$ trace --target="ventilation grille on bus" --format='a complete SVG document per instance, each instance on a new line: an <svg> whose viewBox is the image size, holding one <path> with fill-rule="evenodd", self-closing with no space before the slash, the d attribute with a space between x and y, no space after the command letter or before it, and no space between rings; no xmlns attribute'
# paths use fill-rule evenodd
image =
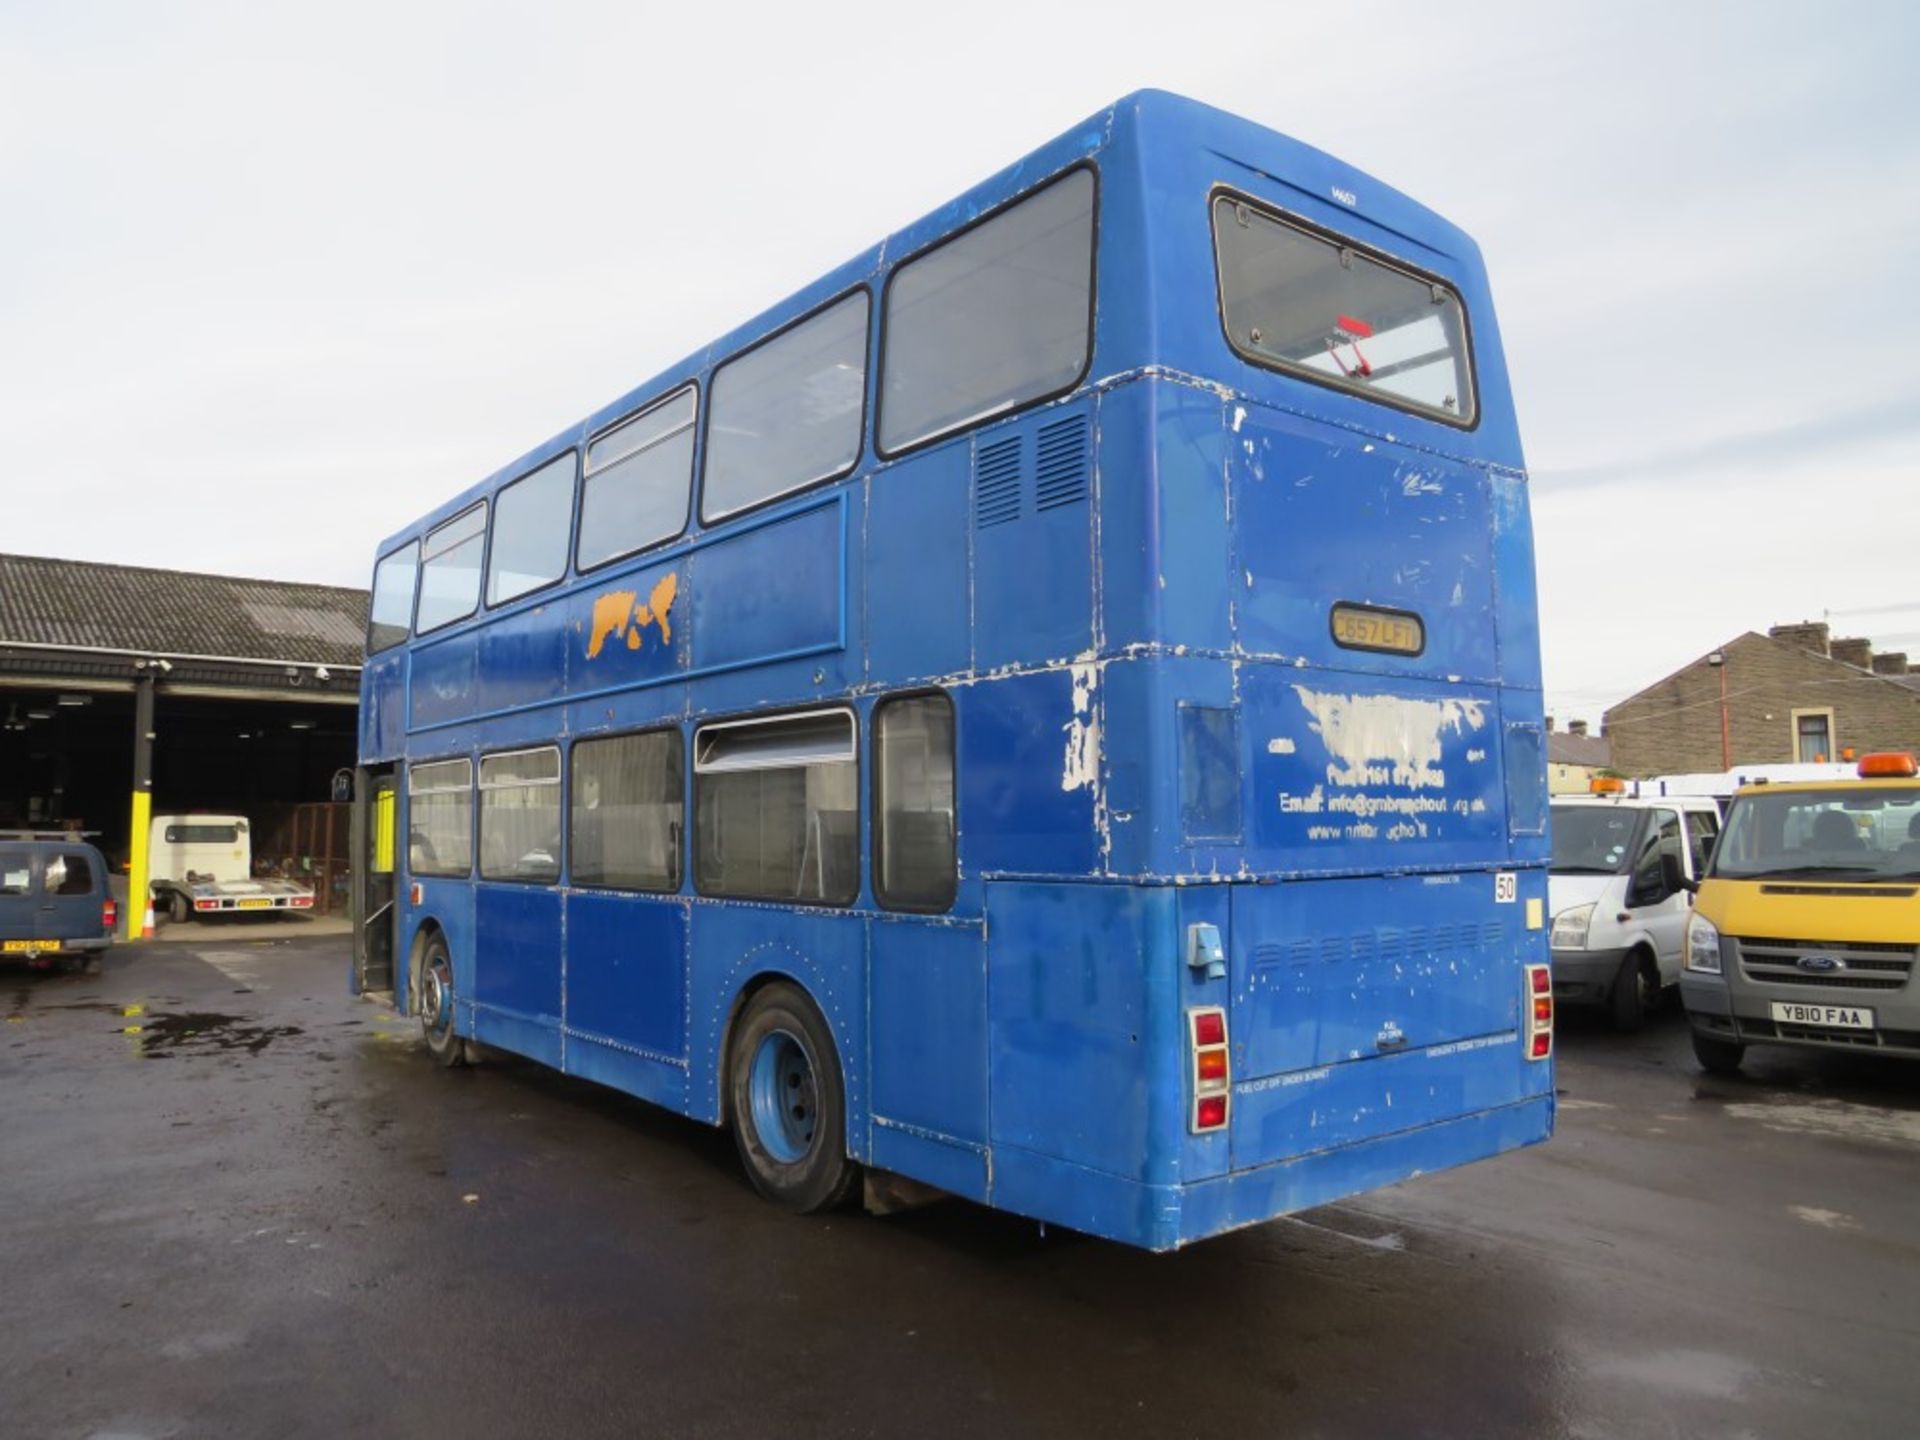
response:
<svg viewBox="0 0 1920 1440"><path fill-rule="evenodd" d="M1324 964L1378 961L1391 964L1416 962L1446 954L1500 946L1506 935L1501 922L1486 922L1479 926L1468 924L1399 928L1380 927L1355 934L1296 939L1289 943L1265 942L1254 946L1251 957L1255 969L1285 965L1302 966L1318 961Z"/></svg>
<svg viewBox="0 0 1920 1440"><path fill-rule="evenodd" d="M1075 415L1042 427L1038 433L1035 495L1037 509L1044 511L1085 500L1087 492L1088 421L1085 415Z"/></svg>
<svg viewBox="0 0 1920 1440"><path fill-rule="evenodd" d="M1090 420L1084 412L1057 418L1044 425L1024 425L976 445L974 457L974 489L975 525L982 529L1014 522L1026 514L1044 512L1088 501L1090 463Z"/></svg>
<svg viewBox="0 0 1920 1440"><path fill-rule="evenodd" d="M982 528L1007 523L1019 517L1021 505L1021 460L1022 436L1015 433L979 447L976 453L975 495L976 525Z"/></svg>

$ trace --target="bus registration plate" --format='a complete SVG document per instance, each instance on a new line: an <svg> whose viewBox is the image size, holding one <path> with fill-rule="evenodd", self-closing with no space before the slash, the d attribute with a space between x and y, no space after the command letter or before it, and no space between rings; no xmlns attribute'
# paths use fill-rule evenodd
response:
<svg viewBox="0 0 1920 1440"><path fill-rule="evenodd" d="M1770 1001L1771 1017L1776 1024L1866 1030L1874 1030L1875 1013L1871 1008L1845 1005L1813 1004Z"/></svg>
<svg viewBox="0 0 1920 1440"><path fill-rule="evenodd" d="M1335 605L1331 613L1331 628L1334 639L1341 647L1417 656L1424 650L1424 627L1419 617L1411 613L1342 602Z"/></svg>

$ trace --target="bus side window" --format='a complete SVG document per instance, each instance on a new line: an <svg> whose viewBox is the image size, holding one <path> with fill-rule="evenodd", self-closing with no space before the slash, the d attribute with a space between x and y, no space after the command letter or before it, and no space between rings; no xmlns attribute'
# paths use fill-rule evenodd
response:
<svg viewBox="0 0 1920 1440"><path fill-rule="evenodd" d="M876 708L873 722L875 777L874 889L885 908L941 912L951 906L957 886L955 807L955 753L953 708L945 694L923 694L885 701Z"/></svg>
<svg viewBox="0 0 1920 1440"><path fill-rule="evenodd" d="M869 303L868 291L859 289L718 367L711 383L701 516L707 524L774 498L847 473L859 458L864 404Z"/></svg>
<svg viewBox="0 0 1920 1440"><path fill-rule="evenodd" d="M1091 350L1095 182L1091 170L1079 168L903 264L894 273L885 292L882 391L877 445L887 455L1073 387L1087 368Z"/></svg>
<svg viewBox="0 0 1920 1440"><path fill-rule="evenodd" d="M575 885L657 892L677 891L681 880L684 743L679 729L577 741L571 752L570 873Z"/></svg>
<svg viewBox="0 0 1920 1440"><path fill-rule="evenodd" d="M487 525L487 509L484 503L475 506L430 532L425 539L415 624L416 633L423 634L472 615L478 604Z"/></svg>
<svg viewBox="0 0 1920 1440"><path fill-rule="evenodd" d="M487 604L496 605L551 584L565 574L574 477L574 451L569 452L504 487L494 499L493 542L488 567Z"/></svg>
<svg viewBox="0 0 1920 1440"><path fill-rule="evenodd" d="M725 722L701 727L695 737L696 887L705 895L846 905L859 890L858 782L852 713L833 709L763 720Z"/></svg>
<svg viewBox="0 0 1920 1440"><path fill-rule="evenodd" d="M418 543L412 542L379 560L376 566L369 613L366 653L371 654L391 647L406 639L411 629L418 567Z"/></svg>
<svg viewBox="0 0 1920 1440"><path fill-rule="evenodd" d="M414 876L469 876L472 856L472 760L462 757L448 760L413 764L408 770L409 816L408 869ZM386 799L380 824L391 825L391 802ZM391 870L390 837L386 867Z"/></svg>
<svg viewBox="0 0 1920 1440"><path fill-rule="evenodd" d="M551 882L559 878L561 784L559 752L555 746L486 756L480 761L480 871L483 879Z"/></svg>
<svg viewBox="0 0 1920 1440"><path fill-rule="evenodd" d="M697 393L690 385L594 438L586 451L576 563L582 571L677 536L685 527L690 503Z"/></svg>

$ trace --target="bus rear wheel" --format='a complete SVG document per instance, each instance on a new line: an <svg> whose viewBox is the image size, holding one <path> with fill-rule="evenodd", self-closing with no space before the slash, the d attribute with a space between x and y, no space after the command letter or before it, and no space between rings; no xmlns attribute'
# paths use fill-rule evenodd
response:
<svg viewBox="0 0 1920 1440"><path fill-rule="evenodd" d="M455 1026L455 995L450 953L443 937L435 933L427 942L421 957L416 992L416 1009L420 1019L422 1035L430 1054L441 1066L450 1068L466 1063L466 1047Z"/></svg>
<svg viewBox="0 0 1920 1440"><path fill-rule="evenodd" d="M727 1076L729 1108L736 1145L753 1186L765 1197L797 1213L817 1213L845 1202L858 1176L858 1166L845 1154L846 1117L842 1073L829 1028L811 1001L798 988L780 981L754 993L739 1018L729 1049Z"/></svg>

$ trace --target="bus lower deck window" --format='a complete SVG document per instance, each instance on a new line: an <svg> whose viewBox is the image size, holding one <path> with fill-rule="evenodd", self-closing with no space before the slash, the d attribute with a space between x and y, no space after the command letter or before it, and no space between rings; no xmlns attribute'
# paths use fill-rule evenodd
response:
<svg viewBox="0 0 1920 1440"><path fill-rule="evenodd" d="M571 752L570 875L575 885L661 892L678 890L681 878L681 838L683 826L683 740L678 729L578 741Z"/></svg>
<svg viewBox="0 0 1920 1440"><path fill-rule="evenodd" d="M956 890L954 727L952 702L943 694L906 696L880 704L874 714L875 800L876 831L874 839L875 890L882 904L890 908L936 911L950 907Z"/></svg>
<svg viewBox="0 0 1920 1440"><path fill-rule="evenodd" d="M552 882L558 878L561 822L560 762L557 748L544 748L485 756L480 763L480 866L482 879Z"/></svg>
<svg viewBox="0 0 1920 1440"><path fill-rule="evenodd" d="M472 856L472 761L464 757L412 765L408 773L409 869L414 875L466 877L470 872Z"/></svg>
<svg viewBox="0 0 1920 1440"><path fill-rule="evenodd" d="M858 786L852 714L828 710L762 721L732 722L702 728L695 738L696 886L702 894L843 905L851 902L859 890Z"/></svg>

